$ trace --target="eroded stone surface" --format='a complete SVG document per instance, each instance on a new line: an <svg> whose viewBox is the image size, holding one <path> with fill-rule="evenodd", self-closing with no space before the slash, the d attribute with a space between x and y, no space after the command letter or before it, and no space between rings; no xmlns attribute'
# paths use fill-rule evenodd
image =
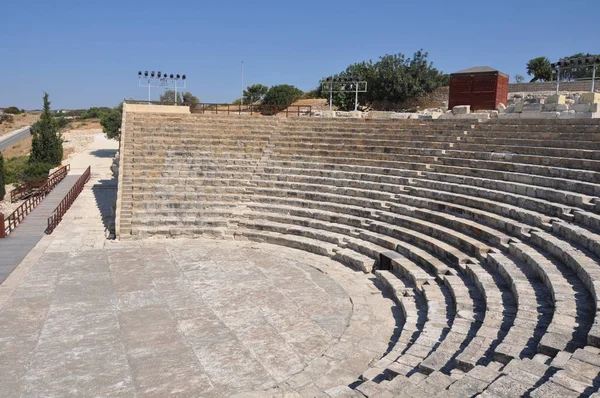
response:
<svg viewBox="0 0 600 398"><path fill-rule="evenodd" d="M272 394L268 390L295 392L326 389L352 382L386 351L394 328L391 300L383 298L368 275L353 271L331 260L297 250L249 242L190 240L151 240L137 243L116 243L105 249L91 249L75 252L55 253L56 247L39 258L1 309L0 354L2 396L165 396L172 394L187 396L221 396L249 392Z"/></svg>

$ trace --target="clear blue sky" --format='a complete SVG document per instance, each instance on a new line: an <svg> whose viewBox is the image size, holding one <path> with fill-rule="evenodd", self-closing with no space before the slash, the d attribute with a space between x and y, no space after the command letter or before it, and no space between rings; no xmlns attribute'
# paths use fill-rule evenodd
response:
<svg viewBox="0 0 600 398"><path fill-rule="evenodd" d="M408 55L421 48L428 52L435 66L447 73L474 66L489 65L511 75L525 73L525 62L535 56L547 56L552 60L578 52L600 53L600 33L598 19L600 4L599 0L459 1L363 1L345 0L313 1L234 0L222 1L48 1L34 0L29 2L7 1L1 5L0 37L0 107L14 105L28 109L41 107L42 93L48 91L54 109L117 105L124 98L145 99L148 93L137 85L137 70L156 70L188 74L188 89L205 102L229 102L239 97L241 88L240 63L244 61L244 85L259 83L269 85L288 83L305 90L313 89L320 78L342 70L351 63L376 58L383 54L401 52ZM158 98L159 90L154 90L153 97Z"/></svg>

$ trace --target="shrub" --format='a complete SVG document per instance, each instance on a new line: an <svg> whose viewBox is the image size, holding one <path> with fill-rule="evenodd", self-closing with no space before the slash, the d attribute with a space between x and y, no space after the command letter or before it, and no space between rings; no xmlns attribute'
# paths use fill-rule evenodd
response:
<svg viewBox="0 0 600 398"><path fill-rule="evenodd" d="M4 163L5 177L4 184L15 184L23 182L24 178L24 171L28 166L28 156L20 156L22 157L7 158Z"/></svg>
<svg viewBox="0 0 600 398"><path fill-rule="evenodd" d="M102 115L100 119L100 123L103 127L103 131L109 139L119 140L120 138L122 119L123 107L122 103L108 112L107 112Z"/></svg>
<svg viewBox="0 0 600 398"><path fill-rule="evenodd" d="M47 178L50 170L55 167L53 164L47 163L32 163L27 166L23 171L22 177L22 181L25 182L43 179Z"/></svg>
<svg viewBox="0 0 600 398"><path fill-rule="evenodd" d="M8 114L0 114L0 124L2 124L4 122L11 123L14 121L14 117L12 115Z"/></svg>
<svg viewBox="0 0 600 398"><path fill-rule="evenodd" d="M15 106L12 106L5 109L4 108L4 113L18 115L16 114L21 114L22 112L19 108Z"/></svg>
<svg viewBox="0 0 600 398"><path fill-rule="evenodd" d="M303 94L303 92L294 86L285 84L281 85L272 86L267 92L263 100L263 104L268 105L277 105L278 109L282 110L286 108L295 101L299 99Z"/></svg>

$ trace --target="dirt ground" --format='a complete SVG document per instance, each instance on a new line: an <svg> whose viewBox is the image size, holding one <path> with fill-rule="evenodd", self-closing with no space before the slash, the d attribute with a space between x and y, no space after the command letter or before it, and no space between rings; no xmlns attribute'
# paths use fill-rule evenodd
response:
<svg viewBox="0 0 600 398"><path fill-rule="evenodd" d="M0 136L7 134L22 127L30 125L34 123L39 120L40 114L33 114L23 113L25 114L14 115L14 119L12 123L4 122L0 125Z"/></svg>

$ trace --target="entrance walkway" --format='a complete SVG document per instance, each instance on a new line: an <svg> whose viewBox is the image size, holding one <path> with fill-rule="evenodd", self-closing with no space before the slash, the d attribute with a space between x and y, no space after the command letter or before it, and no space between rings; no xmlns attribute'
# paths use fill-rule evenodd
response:
<svg viewBox="0 0 600 398"><path fill-rule="evenodd" d="M48 218L54 210L77 181L80 175L69 173L53 190L17 227L6 239L0 239L0 283L2 283L8 276L44 236L47 225Z"/></svg>
<svg viewBox="0 0 600 398"><path fill-rule="evenodd" d="M3 283L6 279L25 258L31 252L35 259L36 245L40 246L38 252L49 251L68 251L77 250L83 247L94 248L102 248L105 242L105 230L109 227L112 214L112 207L116 199L116 181L112 177L110 166L118 147L118 142L106 139L103 134L98 134L86 152L77 155L68 161L71 167L70 173L6 239L0 240L0 306L2 297L9 294L10 289ZM47 220L50 215L88 166L91 166L91 177L81 193L52 235L46 236ZM23 266L21 271L25 272L27 267ZM68 227L62 225L67 223Z"/></svg>

